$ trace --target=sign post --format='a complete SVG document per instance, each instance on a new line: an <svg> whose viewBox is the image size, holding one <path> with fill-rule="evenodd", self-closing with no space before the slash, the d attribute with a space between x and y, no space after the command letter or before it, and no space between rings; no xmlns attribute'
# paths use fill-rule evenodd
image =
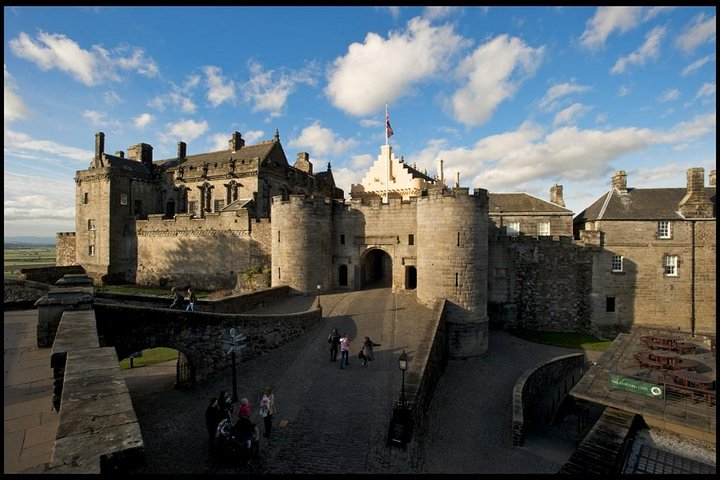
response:
<svg viewBox="0 0 720 480"><path fill-rule="evenodd" d="M244 334L236 332L235 328L230 328L229 333L231 340L229 341L223 340L223 343L230 348L225 354L231 354L232 360L233 391L232 402L235 403L238 401L237 386L236 361L236 356L235 354L236 350L241 350L247 347L243 342L247 338Z"/></svg>

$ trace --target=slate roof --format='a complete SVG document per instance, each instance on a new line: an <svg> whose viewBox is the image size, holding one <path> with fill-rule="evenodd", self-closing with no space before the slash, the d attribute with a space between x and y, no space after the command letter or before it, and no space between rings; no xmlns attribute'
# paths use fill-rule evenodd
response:
<svg viewBox="0 0 720 480"><path fill-rule="evenodd" d="M587 221L604 220L679 220L684 218L678 213L678 205L687 192L687 188L665 188L643 189L629 188L625 194L615 188L599 198L590 206L575 217L574 223L583 223ZM716 187L705 187L706 194L713 204L713 216L715 216L715 203Z"/></svg>
<svg viewBox="0 0 720 480"><path fill-rule="evenodd" d="M148 174L152 172L145 164L140 161L113 155L104 154L104 158L108 166L115 168L121 168L125 170L131 171L135 173L143 173Z"/></svg>
<svg viewBox="0 0 720 480"><path fill-rule="evenodd" d="M234 152L227 149L213 152L209 152L186 156L184 159L172 159L162 160L154 163L162 165L169 169L180 165L201 167L205 164L227 164L231 158L241 163L242 160L251 160L255 158L259 158L261 163L270 157L274 148L279 148L279 155L272 156L274 160L280 160L287 164L287 160L283 150L278 141L269 140L253 145L246 145Z"/></svg>
<svg viewBox="0 0 720 480"><path fill-rule="evenodd" d="M526 213L530 212L535 213L573 213L568 209L525 193L488 193L489 205L489 214L506 213Z"/></svg>
<svg viewBox="0 0 720 480"><path fill-rule="evenodd" d="M411 174L412 178L420 178L426 181L430 182L434 182L434 179L405 163L402 163L403 168L407 170Z"/></svg>

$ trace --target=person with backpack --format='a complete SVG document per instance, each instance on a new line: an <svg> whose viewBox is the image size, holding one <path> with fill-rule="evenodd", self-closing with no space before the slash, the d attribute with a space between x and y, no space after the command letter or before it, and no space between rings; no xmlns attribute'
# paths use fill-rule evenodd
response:
<svg viewBox="0 0 720 480"><path fill-rule="evenodd" d="M330 361L335 363L340 345L340 335L338 330L336 326L328 336L328 342L330 345Z"/></svg>

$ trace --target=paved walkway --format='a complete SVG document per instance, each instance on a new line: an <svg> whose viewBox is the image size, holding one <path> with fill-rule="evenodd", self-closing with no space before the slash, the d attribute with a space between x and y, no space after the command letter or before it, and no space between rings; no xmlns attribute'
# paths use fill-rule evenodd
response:
<svg viewBox="0 0 720 480"><path fill-rule="evenodd" d="M573 446L556 439L550 443L528 439L527 447L512 447L511 433L512 391L515 382L527 368L572 350L530 343L502 332L491 332L489 354L481 358L450 362L437 387L428 415L428 434L420 458L409 459L403 450L386 447L385 442L393 401L399 397L401 381L396 359L403 349L412 357L418 350L426 348L433 311L417 304L412 294L392 294L388 288L356 292L343 292L321 296L324 320L301 338L269 355L238 363L238 394L254 403L253 420L262 424L256 412L261 389L266 385L274 386L278 407L272 439L261 444L261 454L241 471L249 473L555 473L572 452ZM171 365L128 370L128 384L145 442L147 462L137 473L238 473L236 465L220 462L209 455L203 414L211 396L216 396L222 387L233 387L229 371L212 377L188 391L174 390ZM43 435L23 429L23 438L43 438L42 445L51 446L55 431L50 421L57 415L50 411L51 371L49 365L49 350L34 351L44 386L36 385L46 397L32 411L38 427L46 428ZM16 317L29 323L36 311L5 313L6 348L5 401L5 473L10 473L8 456L15 448L17 458L28 458L32 442L20 442L20 434L8 439L8 360L8 325L13 326ZM335 325L353 339L351 367L340 371L339 364L330 362L326 336ZM369 370L362 367L356 357L360 342L366 334L382 346L376 348L376 359ZM301 311L314 305L315 297L300 297L263 311L271 313L280 309ZM34 458L36 465L49 460L49 448ZM34 339L34 323L23 332ZM29 383L23 394L32 404Z"/></svg>

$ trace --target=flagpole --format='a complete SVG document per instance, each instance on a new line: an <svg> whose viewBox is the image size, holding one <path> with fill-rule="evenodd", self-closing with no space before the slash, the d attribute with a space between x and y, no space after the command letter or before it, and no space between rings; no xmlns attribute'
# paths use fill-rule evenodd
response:
<svg viewBox="0 0 720 480"><path fill-rule="evenodd" d="M389 180L390 174L389 176L390 166L390 157L389 148L386 148L386 185L385 202L389 204ZM388 129L389 121L388 104L386 101L386 120L385 124L386 140L386 147L390 146L389 145L389 133Z"/></svg>

